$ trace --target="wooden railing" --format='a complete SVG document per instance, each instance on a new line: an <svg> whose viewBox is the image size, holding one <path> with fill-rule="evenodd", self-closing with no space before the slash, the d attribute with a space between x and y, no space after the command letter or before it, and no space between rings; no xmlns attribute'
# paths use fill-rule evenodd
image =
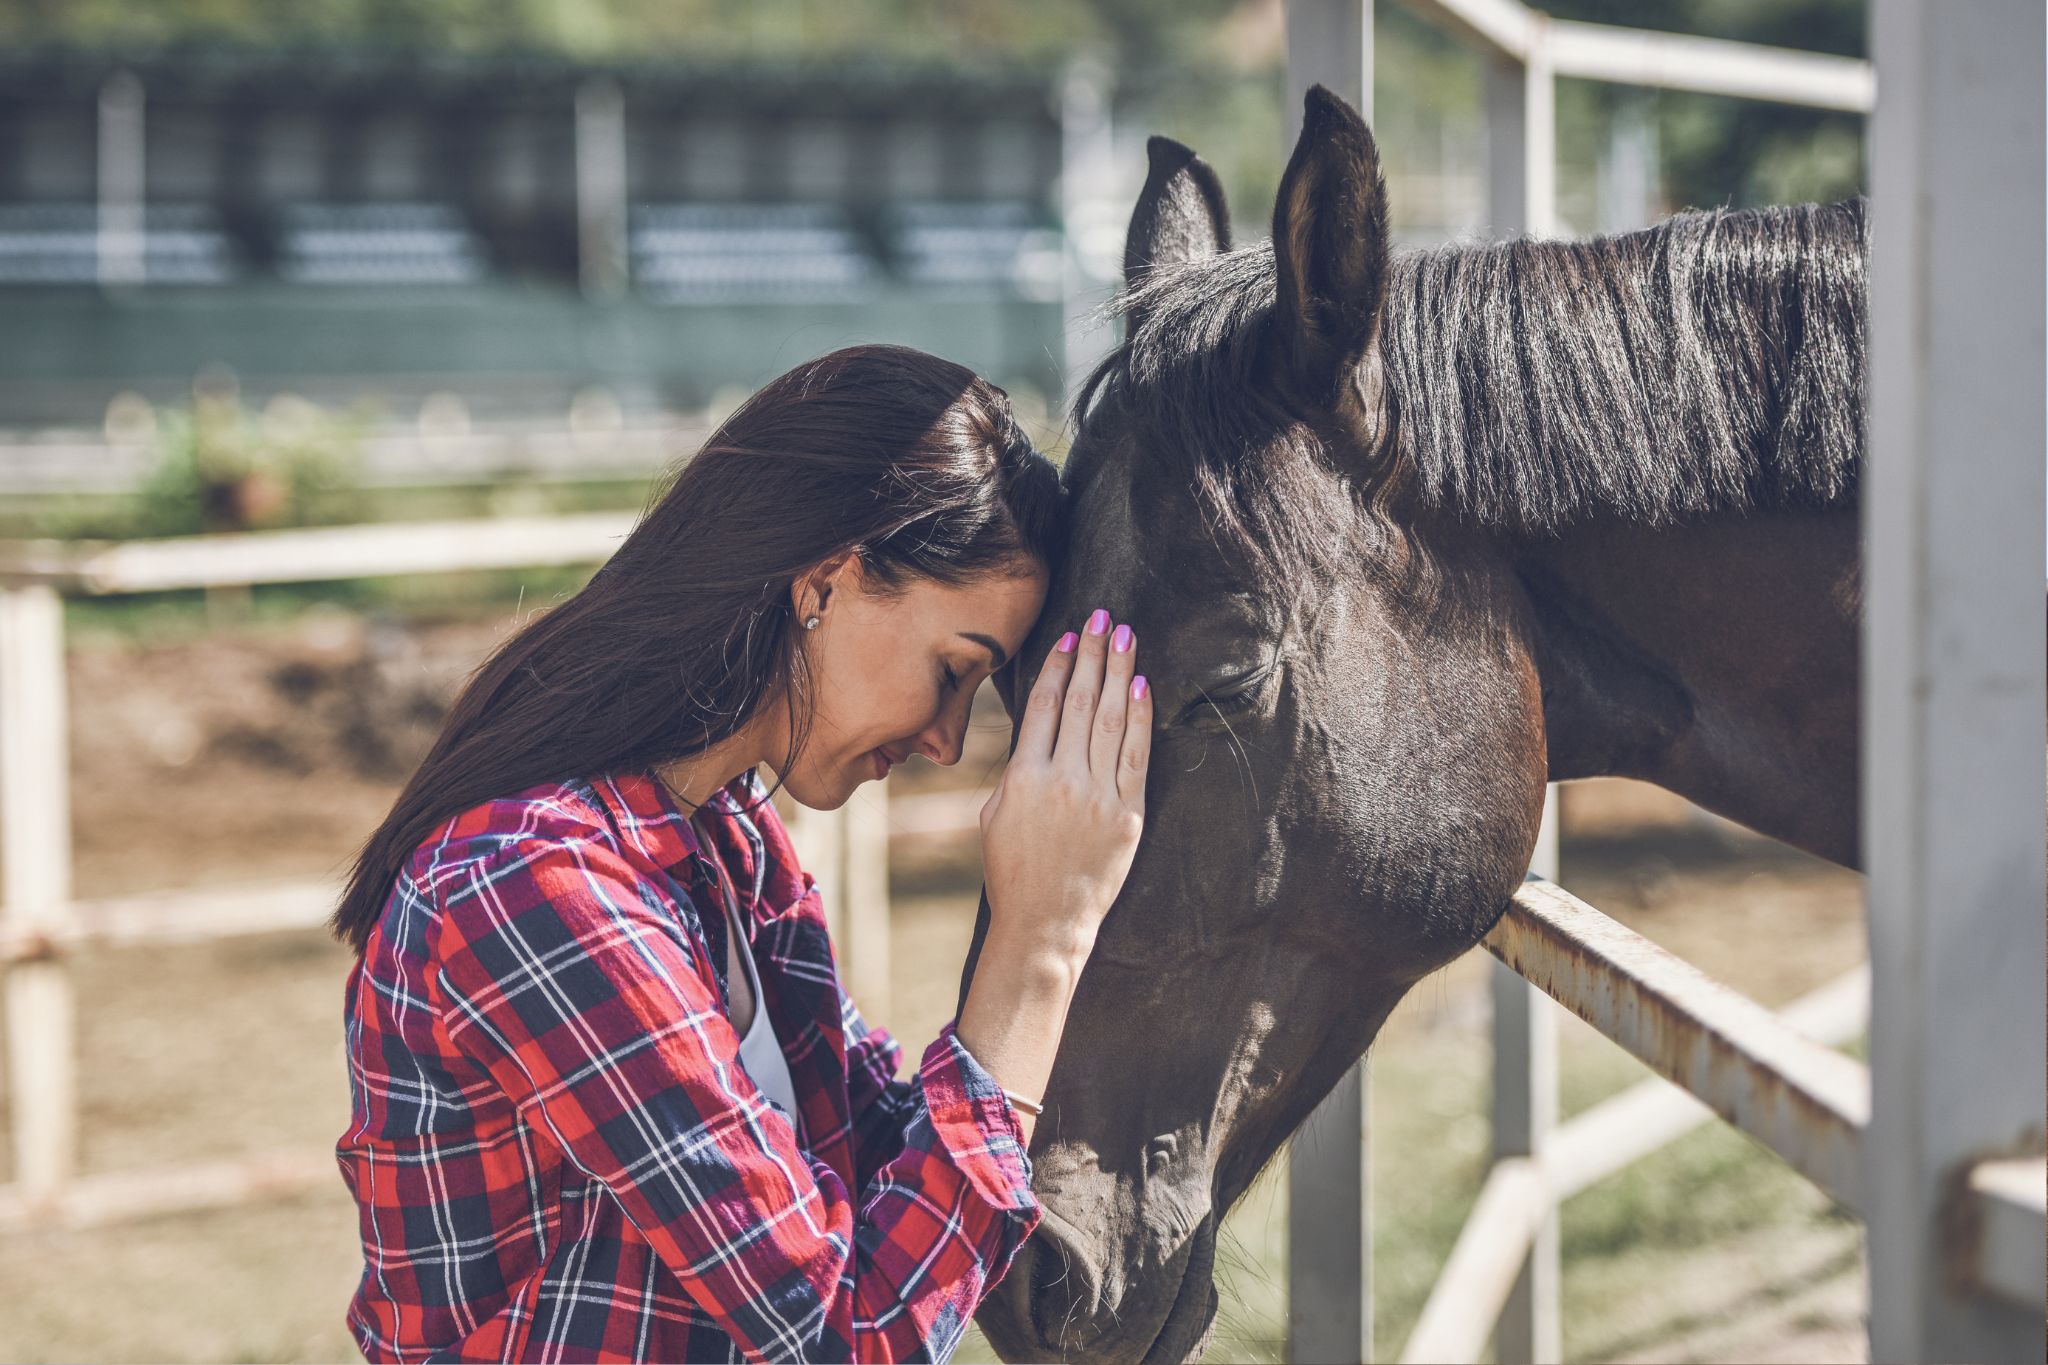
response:
<svg viewBox="0 0 2048 1365"><path fill-rule="evenodd" d="M0 1230L82 1225L228 1204L340 1180L332 1149L272 1151L230 1160L80 1176L76 1171L76 1011L69 960L80 949L208 939L318 927L332 910L339 887L327 881L300 881L80 900L73 896L64 619L65 597L594 563L606 560L633 524L630 515L606 515L340 527L104 545L47 542L0 545L0 987L7 1013L7 1087L16 1167L0 1191ZM879 785L831 814L788 806L794 836L821 886L848 987L875 1018L889 1014L888 803ZM958 818L906 802L909 823L921 829Z"/></svg>

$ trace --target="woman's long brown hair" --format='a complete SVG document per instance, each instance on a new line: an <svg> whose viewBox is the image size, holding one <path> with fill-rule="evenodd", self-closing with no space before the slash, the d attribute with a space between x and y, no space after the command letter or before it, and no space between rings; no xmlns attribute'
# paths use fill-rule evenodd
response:
<svg viewBox="0 0 2048 1365"><path fill-rule="evenodd" d="M889 592L921 579L957 585L984 573L1057 562L1062 523L1058 472L1016 426L1005 392L961 366L909 348L871 345L844 349L799 366L764 386L716 430L586 587L522 628L490 656L460 692L438 738L358 856L330 928L361 953L412 853L447 819L473 806L538 784L647 768L703 751L735 733L765 704L780 697L791 709L794 758L806 738L809 690L792 618L791 585L820 562L857 546L866 583Z"/></svg>

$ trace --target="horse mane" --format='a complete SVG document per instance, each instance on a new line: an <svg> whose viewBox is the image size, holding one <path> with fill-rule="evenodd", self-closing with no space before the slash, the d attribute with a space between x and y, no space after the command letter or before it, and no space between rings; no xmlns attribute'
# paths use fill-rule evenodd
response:
<svg viewBox="0 0 2048 1365"><path fill-rule="evenodd" d="M1396 421L1396 448L1425 504L1490 528L1543 534L1603 513L1650 526L1767 509L1834 507L1853 503L1862 459L1867 229L1863 203L1685 213L1642 231L1584 240L1463 245L1399 254L1391 262L1378 348ZM1328 479L1310 479L1274 442L1308 454L1317 440L1276 395L1265 342L1277 295L1272 247L1264 242L1153 274L1112 305L1127 320L1127 341L1093 372L1075 409L1077 425L1106 397L1116 397L1154 450L1189 476L1214 525L1274 567L1321 557L1303 540L1328 528Z"/></svg>

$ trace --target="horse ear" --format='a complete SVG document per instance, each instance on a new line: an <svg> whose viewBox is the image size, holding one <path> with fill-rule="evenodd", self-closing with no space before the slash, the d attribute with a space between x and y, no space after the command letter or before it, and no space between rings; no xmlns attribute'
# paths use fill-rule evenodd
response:
<svg viewBox="0 0 2048 1365"><path fill-rule="evenodd" d="M1126 288L1138 286L1156 265L1192 262L1230 249L1228 212L1221 184L1213 169L1187 147L1169 138L1154 136L1147 141L1149 175L1139 197L1128 230L1124 261Z"/></svg>
<svg viewBox="0 0 2048 1365"><path fill-rule="evenodd" d="M1303 395L1318 403L1339 404L1376 336L1386 289L1388 242L1386 191L1375 142L1364 120L1349 104L1318 84L1306 93L1303 127L1283 177L1276 201L1272 232L1279 283L1276 322L1288 369Z"/></svg>

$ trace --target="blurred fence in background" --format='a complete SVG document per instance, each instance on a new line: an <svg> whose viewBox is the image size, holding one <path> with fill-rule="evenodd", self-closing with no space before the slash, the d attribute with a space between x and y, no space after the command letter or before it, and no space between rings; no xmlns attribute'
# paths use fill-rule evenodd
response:
<svg viewBox="0 0 2048 1365"><path fill-rule="evenodd" d="M16 1169L0 1189L0 1233L39 1227L74 1227L221 1206L332 1182L333 1152L283 1150L232 1160L76 1175L75 1012L66 958L81 948L196 941L319 927L333 910L339 888L333 881L312 880L80 901L73 897L63 608L64 598L603 562L631 527L630 516L606 513L589 516L311 529L101 546L48 542L0 547L0 988L7 1016L6 1078ZM888 852L892 823L886 794L879 786L834 812L816 812L781 801L823 896L848 989L878 1018L890 1011ZM909 837L948 832L962 823L954 799L912 798L901 822Z"/></svg>

